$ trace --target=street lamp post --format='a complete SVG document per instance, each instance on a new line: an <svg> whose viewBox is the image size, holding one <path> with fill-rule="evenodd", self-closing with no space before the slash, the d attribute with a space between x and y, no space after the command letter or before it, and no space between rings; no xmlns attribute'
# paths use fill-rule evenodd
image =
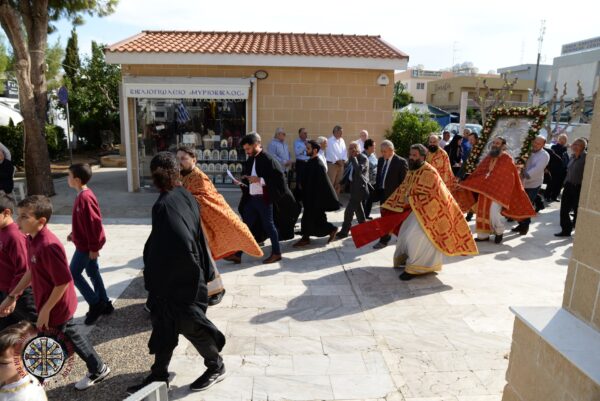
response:
<svg viewBox="0 0 600 401"><path fill-rule="evenodd" d="M539 68L541 56L541 51L543 42L543 38L545 33L545 20L541 20L540 32L540 36L538 38L538 50L536 67L535 72L533 92L533 96L534 100L535 98L538 94L537 85Z"/></svg>

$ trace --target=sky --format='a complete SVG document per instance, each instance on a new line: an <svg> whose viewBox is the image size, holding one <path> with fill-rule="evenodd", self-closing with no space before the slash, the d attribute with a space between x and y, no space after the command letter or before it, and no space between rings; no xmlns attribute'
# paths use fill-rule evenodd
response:
<svg viewBox="0 0 600 401"><path fill-rule="evenodd" d="M541 54L542 64L552 64L553 58L559 56L563 44L600 36L600 1L582 0L567 8L568 3L533 0L476 1L456 0L389 1L321 0L286 1L262 0L249 1L239 0L215 1L181 0L120 0L115 13L107 17L87 17L84 25L77 27L80 51L85 54L90 54L91 41L107 44L112 44L146 30L237 31L354 34L379 35L386 41L409 55L409 67L420 65L427 69L443 69L458 63L471 62L483 72L520 64L536 62L541 21L545 20L546 27ZM59 39L65 46L72 27L68 20L57 23L58 31L48 39L53 42Z"/></svg>

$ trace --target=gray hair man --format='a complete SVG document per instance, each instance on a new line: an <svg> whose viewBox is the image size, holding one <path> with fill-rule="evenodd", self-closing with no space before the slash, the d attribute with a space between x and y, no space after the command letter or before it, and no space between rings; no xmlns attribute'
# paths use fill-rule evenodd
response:
<svg viewBox="0 0 600 401"><path fill-rule="evenodd" d="M285 171L292 163L288 146L286 142L286 133L284 129L278 126L275 131L274 139L270 143L267 149L268 153L272 155L279 163Z"/></svg>
<svg viewBox="0 0 600 401"><path fill-rule="evenodd" d="M521 166L521 179L525 190L533 206L535 207L535 200L543 183L545 170L550 160L550 154L544 150L546 141L545 137L537 135L532 144L532 152L525 165ZM518 225L511 230L517 232L521 235L527 235L531 221L528 217L527 219L520 221Z"/></svg>
<svg viewBox="0 0 600 401"><path fill-rule="evenodd" d="M569 237L575 225L577 217L577 212L583 177L583 173L587 154L586 150L587 142L584 138L578 138L571 144L572 155L569 161L561 200L560 217L561 232L554 234L558 237ZM571 211L574 211L574 216L572 221L570 215Z"/></svg>
<svg viewBox="0 0 600 401"><path fill-rule="evenodd" d="M379 201L381 205L390 197L403 181L408 170L408 163L405 159L395 154L395 148L393 143L389 140L383 140L380 145L380 149L382 156L378 159L377 170L377 174L375 188L375 195L374 200ZM391 235L387 234L380 238L379 242L374 245L374 249L381 249L387 246L391 239Z"/></svg>

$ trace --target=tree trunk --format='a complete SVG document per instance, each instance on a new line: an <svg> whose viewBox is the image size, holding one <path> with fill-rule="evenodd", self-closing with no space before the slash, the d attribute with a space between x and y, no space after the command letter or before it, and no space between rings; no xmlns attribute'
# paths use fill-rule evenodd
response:
<svg viewBox="0 0 600 401"><path fill-rule="evenodd" d="M51 196L55 194L51 173L49 156L45 134L46 102L46 83L44 75L48 17L47 6L47 0L37 0L32 3L27 0L18 3L19 10L15 9L9 2L0 1L0 22L12 46L16 61L15 65L16 75L19 86L20 109L23 116L24 134L24 156L28 194L40 194Z"/></svg>

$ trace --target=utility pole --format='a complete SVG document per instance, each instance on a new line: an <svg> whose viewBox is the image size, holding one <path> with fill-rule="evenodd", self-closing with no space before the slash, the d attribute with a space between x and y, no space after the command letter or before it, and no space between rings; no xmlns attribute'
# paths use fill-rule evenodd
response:
<svg viewBox="0 0 600 401"><path fill-rule="evenodd" d="M536 97L538 93L537 88L538 74L541 56L541 52L542 48L543 40L545 33L546 28L545 26L546 20L541 20L540 33L538 39L538 48L537 61L536 65L534 81L533 96Z"/></svg>
<svg viewBox="0 0 600 401"><path fill-rule="evenodd" d="M453 44L452 53L453 51L451 70L452 71L456 63L456 55L459 50L457 47L458 42L454 40Z"/></svg>

